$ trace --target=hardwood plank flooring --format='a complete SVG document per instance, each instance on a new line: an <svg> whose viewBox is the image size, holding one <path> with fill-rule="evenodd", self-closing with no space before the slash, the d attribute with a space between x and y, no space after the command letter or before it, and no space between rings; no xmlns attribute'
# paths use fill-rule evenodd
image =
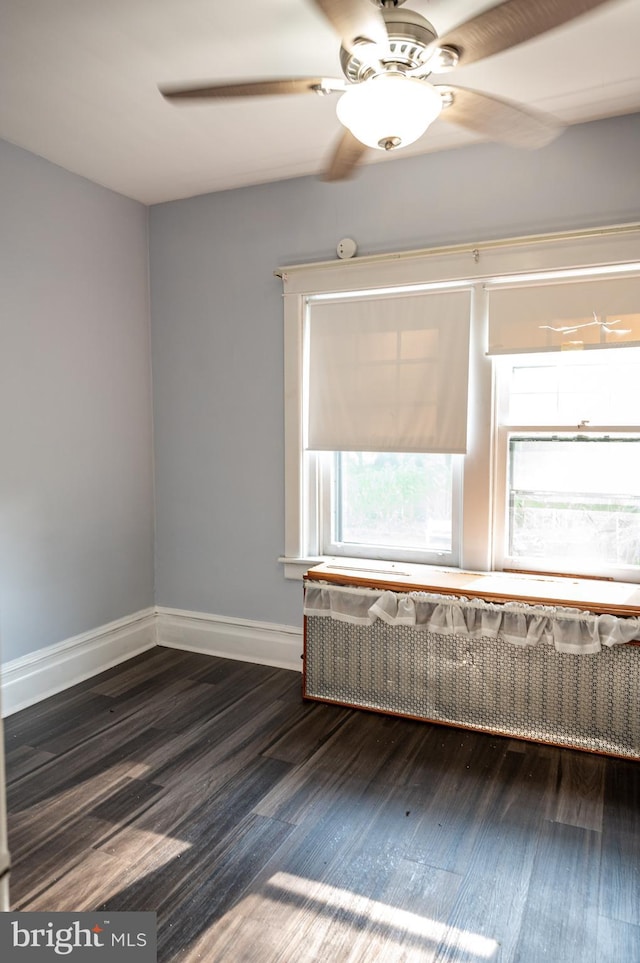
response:
<svg viewBox="0 0 640 963"><path fill-rule="evenodd" d="M151 910L157 912L159 963L527 963L640 963L640 764L301 700L298 673L159 647L5 720L12 909L19 910Z"/></svg>

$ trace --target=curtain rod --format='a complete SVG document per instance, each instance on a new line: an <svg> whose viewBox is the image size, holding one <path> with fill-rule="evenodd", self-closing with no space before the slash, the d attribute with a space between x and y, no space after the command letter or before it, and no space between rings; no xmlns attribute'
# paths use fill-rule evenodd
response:
<svg viewBox="0 0 640 963"><path fill-rule="evenodd" d="M367 255L348 260L335 259L316 262L306 262L278 267L272 274L281 279L285 273L298 270L312 270L340 264L371 263L392 260L401 260L428 256L470 253L477 262L481 251L506 247L548 243L557 240L567 241L634 233L640 231L640 221L627 224L572 231L520 236L477 242L470 242L397 252L385 252Z"/></svg>

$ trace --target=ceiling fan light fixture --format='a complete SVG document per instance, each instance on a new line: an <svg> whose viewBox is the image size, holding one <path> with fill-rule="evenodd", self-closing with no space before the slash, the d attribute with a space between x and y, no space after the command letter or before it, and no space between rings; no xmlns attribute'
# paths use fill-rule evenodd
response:
<svg viewBox="0 0 640 963"><path fill-rule="evenodd" d="M435 88L425 81L405 76L399 73L385 73L349 87L339 100L336 110L339 121L362 143L371 148L388 150L406 146L421 137L430 125L438 116L442 108L442 100Z"/></svg>

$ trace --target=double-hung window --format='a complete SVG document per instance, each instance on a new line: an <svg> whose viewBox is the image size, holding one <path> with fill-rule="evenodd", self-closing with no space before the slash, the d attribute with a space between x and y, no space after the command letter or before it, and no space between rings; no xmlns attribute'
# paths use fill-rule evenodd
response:
<svg viewBox="0 0 640 963"><path fill-rule="evenodd" d="M377 290L361 292L357 297L309 298L305 328L306 458L314 461L318 478L321 517L318 532L321 553L458 564L460 457L466 452L471 291L468 286L439 285L392 292Z"/></svg>
<svg viewBox="0 0 640 963"><path fill-rule="evenodd" d="M315 559L337 556L471 568L573 573L640 581L640 227L533 239L283 269L285 300L286 571L293 576Z"/></svg>
<svg viewBox="0 0 640 963"><path fill-rule="evenodd" d="M635 276L605 275L534 279L522 286L497 283L489 286L489 343L496 355L496 448L497 466L495 542L495 567L613 576L622 579L638 576L640 560L640 347L628 347L640 339L640 280Z"/></svg>

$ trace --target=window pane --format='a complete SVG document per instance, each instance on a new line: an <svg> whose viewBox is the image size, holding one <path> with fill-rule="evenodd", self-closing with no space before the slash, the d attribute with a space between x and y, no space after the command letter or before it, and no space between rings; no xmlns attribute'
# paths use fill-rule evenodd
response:
<svg viewBox="0 0 640 963"><path fill-rule="evenodd" d="M627 425L638 424L637 385L640 379L640 349L617 349L613 351L591 352L561 356L552 364L523 359L511 364L510 373L508 423L514 425L579 425L584 422L593 425Z"/></svg>
<svg viewBox="0 0 640 963"><path fill-rule="evenodd" d="M336 452L335 493L336 504L334 537L337 542L358 545L382 546L448 553L452 550L452 519L453 487L452 456L447 454Z"/></svg>
<svg viewBox="0 0 640 963"><path fill-rule="evenodd" d="M598 565L640 566L640 438L565 438L514 438L510 439L509 554L513 557L575 559L577 563L588 562Z"/></svg>

